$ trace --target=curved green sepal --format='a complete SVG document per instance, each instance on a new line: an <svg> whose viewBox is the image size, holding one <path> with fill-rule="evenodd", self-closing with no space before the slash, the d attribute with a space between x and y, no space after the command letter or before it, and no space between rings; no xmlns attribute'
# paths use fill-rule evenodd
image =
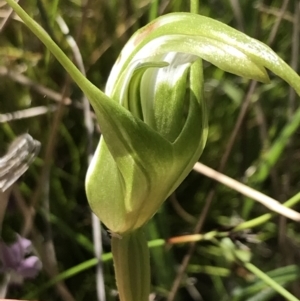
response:
<svg viewBox="0 0 300 301"><path fill-rule="evenodd" d="M268 78L263 68L267 68L282 78L292 86L300 96L300 87L298 75L270 48L261 42L246 35L230 27L225 24L210 18L195 14L187 13L172 13L158 18L136 32L124 47L117 61L112 70L105 92L109 95L116 93L116 89L121 85L119 75L125 71L130 63L135 60L153 60L153 57L169 51L178 51L192 53L215 64L220 68L238 75L260 80L267 82Z"/></svg>

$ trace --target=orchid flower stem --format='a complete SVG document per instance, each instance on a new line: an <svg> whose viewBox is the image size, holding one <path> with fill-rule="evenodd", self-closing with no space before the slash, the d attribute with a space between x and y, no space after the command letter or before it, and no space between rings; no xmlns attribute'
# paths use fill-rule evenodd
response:
<svg viewBox="0 0 300 301"><path fill-rule="evenodd" d="M113 234L111 240L116 280L119 293L120 301L148 301L150 292L150 268L149 251L146 238L142 229L141 228L121 237Z"/></svg>

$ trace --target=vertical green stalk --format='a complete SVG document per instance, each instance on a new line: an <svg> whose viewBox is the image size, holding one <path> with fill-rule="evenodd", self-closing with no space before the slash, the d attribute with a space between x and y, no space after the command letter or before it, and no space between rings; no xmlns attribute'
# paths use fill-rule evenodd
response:
<svg viewBox="0 0 300 301"><path fill-rule="evenodd" d="M208 124L207 117L208 115L207 108L204 97L203 96L203 86L204 82L203 73L203 67L202 60L203 59L199 58L191 65L190 72L190 98L196 98L198 103L202 103L202 112L203 124L203 128L206 128L204 135L207 135L207 122ZM199 12L199 4L200 0L190 0L190 9L191 13L198 14ZM204 141L206 141L206 138L204 138ZM201 89L201 91L198 90Z"/></svg>
<svg viewBox="0 0 300 301"><path fill-rule="evenodd" d="M142 229L141 228L130 233L126 234L121 237L114 234L111 241L115 272L115 276L119 293L120 301L148 301L150 292L150 264L149 251L146 238Z"/></svg>
<svg viewBox="0 0 300 301"><path fill-rule="evenodd" d="M190 0L190 12L193 13L198 14L199 12L199 4L200 0Z"/></svg>
<svg viewBox="0 0 300 301"><path fill-rule="evenodd" d="M153 20L158 17L158 15L159 1L157 0L152 0L151 5L149 11L149 15L148 20L149 22Z"/></svg>
<svg viewBox="0 0 300 301"><path fill-rule="evenodd" d="M195 89L199 89L199 82L203 82L202 61L203 60L199 59L191 66L190 73L190 88L193 95L190 96L193 97L196 95L200 95L199 94ZM198 14L199 12L199 0L190 0L190 12L193 13ZM200 99L198 99L199 103L200 101L204 101L202 96L202 100ZM203 89L203 87L201 84L201 88ZM201 96L203 95L201 94L200 94Z"/></svg>

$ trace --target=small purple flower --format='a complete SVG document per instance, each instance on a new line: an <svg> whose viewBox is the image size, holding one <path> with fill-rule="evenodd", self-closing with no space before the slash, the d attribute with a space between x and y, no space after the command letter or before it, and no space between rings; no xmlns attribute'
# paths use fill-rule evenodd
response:
<svg viewBox="0 0 300 301"><path fill-rule="evenodd" d="M0 272L10 274L11 278L11 282L23 283L22 282L24 278L34 278L42 268L42 264L38 257L33 255L29 256L28 255L32 250L32 244L30 240L23 238L19 235L17 235L17 239L14 243L10 245L6 245L3 241L0 241L0 260L2 265L0 269Z"/></svg>

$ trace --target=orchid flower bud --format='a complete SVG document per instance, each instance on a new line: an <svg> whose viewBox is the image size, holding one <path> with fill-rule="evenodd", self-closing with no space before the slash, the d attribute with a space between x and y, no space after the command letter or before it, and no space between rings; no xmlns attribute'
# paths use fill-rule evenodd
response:
<svg viewBox="0 0 300 301"><path fill-rule="evenodd" d="M118 133L112 129L106 135L106 129L102 127L103 135L87 174L86 183L87 196L92 209L110 230L120 234L132 231L142 226L152 217L164 201L178 186L191 170L201 154L207 137L207 114L202 92L203 88L203 79L200 70L198 83L192 88L189 81L188 72L190 66L200 56L229 72L249 78L266 82L270 81L264 66L272 68L272 64L286 66L268 47L221 23L202 16L185 13L176 13L160 17L135 33L125 46L112 70L104 93L130 112L133 123L128 127L120 115L116 116L115 128L119 128ZM274 73L281 73L273 68ZM290 83L294 80L286 78Z"/></svg>
<svg viewBox="0 0 300 301"><path fill-rule="evenodd" d="M113 232L121 235L138 229L150 219L164 201L178 186L191 170L203 150L207 135L207 113L202 93L203 87L202 70L199 70L199 82L189 81L188 76L189 67L199 56L226 71L251 79L268 82L269 78L265 68L269 69L286 81L300 94L299 76L266 45L218 21L202 16L189 13L174 13L160 17L135 33L125 46L112 70L104 93L87 80L42 29L12 0L6 0L34 33L58 59L89 99L95 111L102 132L102 136L88 171L86 179L86 188L88 200L93 210L103 223Z"/></svg>

